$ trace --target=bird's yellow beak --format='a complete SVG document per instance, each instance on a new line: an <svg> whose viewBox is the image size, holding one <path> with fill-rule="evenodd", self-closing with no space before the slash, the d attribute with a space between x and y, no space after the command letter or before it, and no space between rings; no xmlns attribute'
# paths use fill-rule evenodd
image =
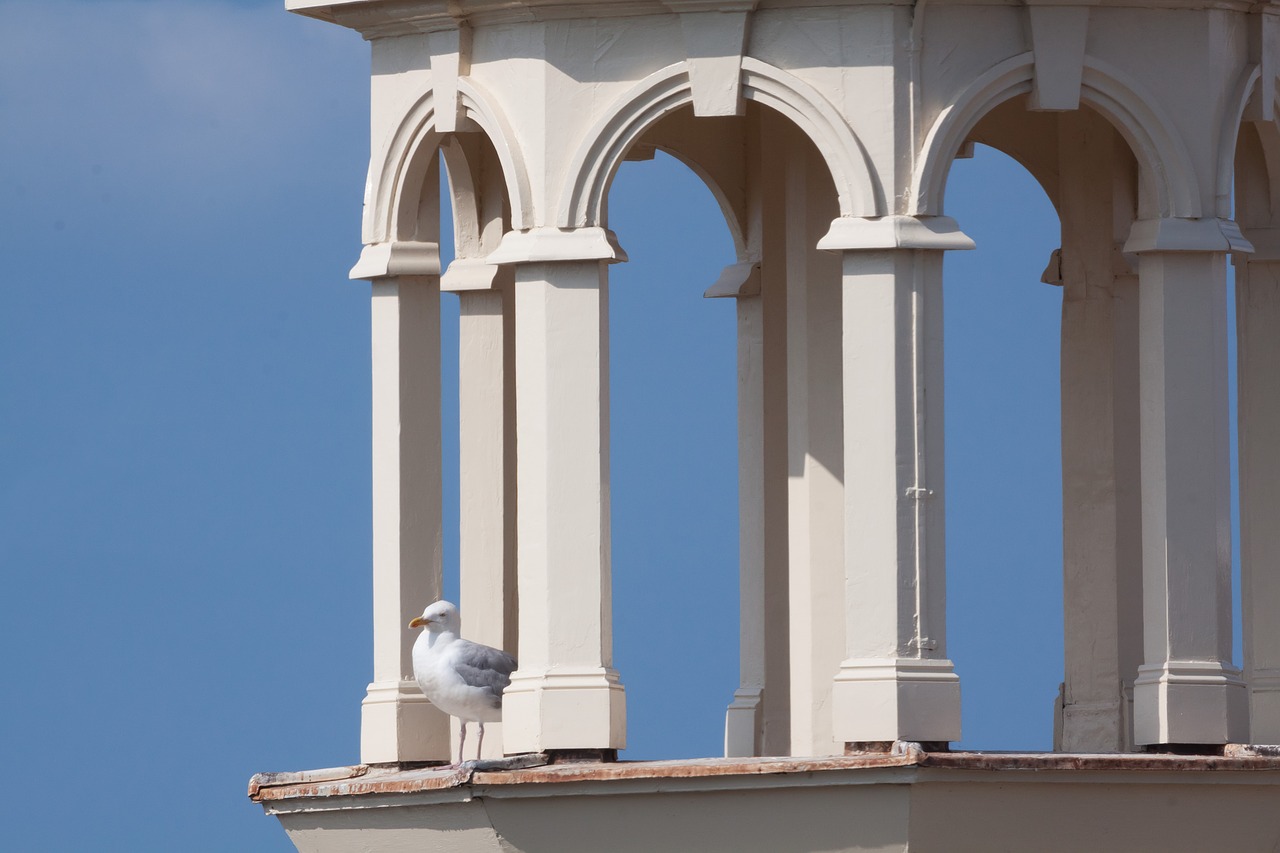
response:
<svg viewBox="0 0 1280 853"><path fill-rule="evenodd" d="M427 625L427 621L419 616L411 620L408 624L408 628L418 628Z"/></svg>

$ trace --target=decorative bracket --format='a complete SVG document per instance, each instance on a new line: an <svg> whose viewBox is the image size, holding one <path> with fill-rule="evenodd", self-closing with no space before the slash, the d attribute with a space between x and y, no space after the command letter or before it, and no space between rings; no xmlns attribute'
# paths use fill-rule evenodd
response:
<svg viewBox="0 0 1280 853"><path fill-rule="evenodd" d="M704 292L704 298L733 298L757 296L761 291L759 270L760 266L760 258L750 258L725 266L716 282Z"/></svg>

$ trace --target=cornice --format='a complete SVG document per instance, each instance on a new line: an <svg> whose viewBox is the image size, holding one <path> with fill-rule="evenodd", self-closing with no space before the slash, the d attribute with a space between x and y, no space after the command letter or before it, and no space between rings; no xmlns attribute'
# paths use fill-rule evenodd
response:
<svg viewBox="0 0 1280 853"><path fill-rule="evenodd" d="M913 6L912 0L284 0L288 11L358 30L367 39L436 32L455 28L464 23L472 26L585 18L635 17L703 11L750 12L760 10L880 5L885 6ZM1250 0L928 0L931 6L974 6L1073 5L1106 8L1141 8L1191 10L1223 10L1245 13L1280 14L1280 0L1257 2Z"/></svg>

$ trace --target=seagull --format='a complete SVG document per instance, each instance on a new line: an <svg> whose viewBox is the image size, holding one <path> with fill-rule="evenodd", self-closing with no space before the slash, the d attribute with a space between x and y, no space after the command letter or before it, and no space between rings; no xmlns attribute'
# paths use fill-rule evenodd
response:
<svg viewBox="0 0 1280 853"><path fill-rule="evenodd" d="M458 757L462 761L468 721L479 723L478 760L481 754L485 722L501 721L502 694L517 666L516 659L504 651L463 639L459 636L460 622L458 607L442 599L430 605L408 624L409 628L426 628L416 640L412 652L414 676L423 694L437 707L462 721Z"/></svg>

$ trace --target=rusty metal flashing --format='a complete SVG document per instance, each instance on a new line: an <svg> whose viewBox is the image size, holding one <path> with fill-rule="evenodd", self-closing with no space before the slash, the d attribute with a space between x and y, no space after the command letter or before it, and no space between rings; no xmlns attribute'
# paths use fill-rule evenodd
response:
<svg viewBox="0 0 1280 853"><path fill-rule="evenodd" d="M645 781L712 779L745 781L761 776L821 778L821 774L894 768L912 768L962 771L1073 774L1130 772L1193 773L1223 771L1280 772L1280 749L1229 745L1219 757L1158 754L1082 754L974 752L928 752L912 747L893 753L877 753L821 758L690 759L682 760L548 765L545 756L519 756L507 760L465 763L458 767L400 767L359 765L298 773L267 773L254 775L249 784L249 798L260 803L287 800L443 791L473 786L502 789L512 786Z"/></svg>

